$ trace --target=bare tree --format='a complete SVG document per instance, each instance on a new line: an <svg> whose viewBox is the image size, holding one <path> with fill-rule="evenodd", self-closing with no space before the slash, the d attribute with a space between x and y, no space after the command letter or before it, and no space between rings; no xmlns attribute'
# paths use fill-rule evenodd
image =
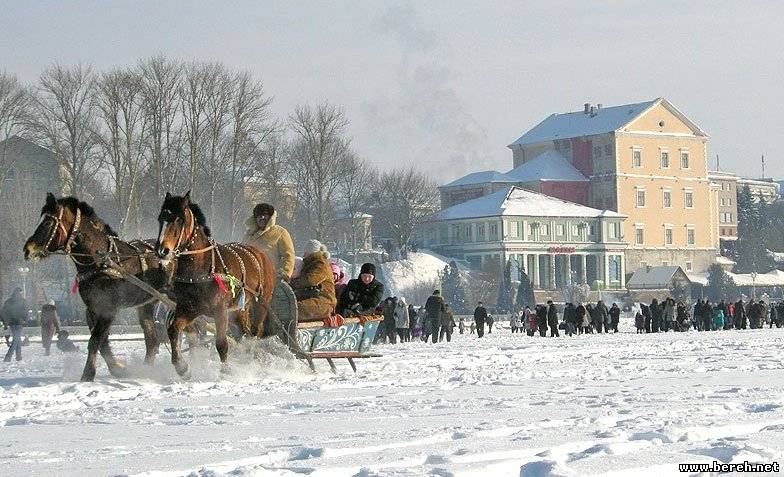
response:
<svg viewBox="0 0 784 477"><path fill-rule="evenodd" d="M228 209L231 215L230 234L234 236L243 205L241 199L246 181L253 176L254 152L259 150L262 146L276 131L276 127L268 122L271 99L265 96L262 83L256 80L247 72L240 72L233 78L233 90L231 107L232 121L232 129L230 141L230 158L228 172Z"/></svg>
<svg viewBox="0 0 784 477"><path fill-rule="evenodd" d="M10 145L7 141L11 137L22 134L26 131L29 120L29 110L30 104L28 92L15 76L0 70L0 190L8 172L13 165L8 156Z"/></svg>
<svg viewBox="0 0 784 477"><path fill-rule="evenodd" d="M103 74L98 83L98 102L101 131L100 139L103 152L103 163L108 172L113 188L113 196L121 233L126 234L132 227L137 236L141 234L139 216L139 184L144 166L145 141L147 132L147 125L142 94L142 83L140 74L134 70L123 68Z"/></svg>
<svg viewBox="0 0 784 477"><path fill-rule="evenodd" d="M206 117L205 130L205 146L202 171L203 175L203 196L206 200L206 209L211 223L216 223L216 192L225 181L230 160L230 151L231 147L229 135L232 117L233 88L231 75L221 63L211 63L202 65L202 86L206 95L205 110ZM225 231L224 227L218 228Z"/></svg>
<svg viewBox="0 0 784 477"><path fill-rule="evenodd" d="M204 147L207 140L206 135L206 130L209 119L207 115L207 105L210 93L206 84L209 80L211 65L194 62L185 66L183 70L183 77L179 85L178 91L182 112L183 128L184 154L187 161L187 184L194 196L199 196L198 185L198 180L203 164Z"/></svg>
<svg viewBox="0 0 784 477"><path fill-rule="evenodd" d="M437 209L437 189L435 184L427 175L410 168L403 170L396 170L385 172L380 175L377 192L374 196L374 212L375 222L383 229L383 234L392 239L401 256L405 257L409 248L416 228L420 224Z"/></svg>
<svg viewBox="0 0 784 477"><path fill-rule="evenodd" d="M295 137L293 151L297 168L298 195L309 214L311 226L315 237L322 239L327 236L329 220L333 211L335 194L350 158L350 142L345 133L348 122L342 109L328 103L324 103L314 108L307 105L297 107L288 120Z"/></svg>
<svg viewBox="0 0 784 477"><path fill-rule="evenodd" d="M175 174L181 151L181 137L180 133L181 123L179 115L180 107L179 85L182 75L182 67L180 63L160 56L140 61L139 66L141 73L142 91L145 119L148 132L145 137L149 158L149 171L147 175L150 177L151 202L157 204L162 200L166 192L174 189Z"/></svg>
<svg viewBox="0 0 784 477"><path fill-rule="evenodd" d="M368 237L364 234L369 233L370 229L366 230L361 226L363 214L367 214L372 206L371 202L379 174L366 162L352 154L347 159L345 166L344 173L339 181L338 196L338 203L349 224L351 233L350 242L353 269L356 269L356 258L360 243L364 243Z"/></svg>
<svg viewBox="0 0 784 477"><path fill-rule="evenodd" d="M70 67L55 64L42 72L34 97L34 115L32 126L38 137L63 161L67 174L65 185L70 194L81 197L85 195L89 181L98 170L100 164L96 152L98 141L96 133L96 106L95 99L96 83L91 67L80 64Z"/></svg>

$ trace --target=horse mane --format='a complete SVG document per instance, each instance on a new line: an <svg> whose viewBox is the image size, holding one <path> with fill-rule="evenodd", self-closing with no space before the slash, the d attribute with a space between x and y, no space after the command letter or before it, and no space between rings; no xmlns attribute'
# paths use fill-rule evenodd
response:
<svg viewBox="0 0 784 477"><path fill-rule="evenodd" d="M201 226L203 229L206 236L211 236L211 231L207 224L206 217L198 204L192 201L189 202L189 207L192 213L197 226ZM179 196L169 196L163 201L162 209L166 209L170 211L177 211L182 210L182 203L183 197Z"/></svg>
<svg viewBox="0 0 784 477"><path fill-rule="evenodd" d="M103 223L105 234L116 237L119 236L113 229L98 216L92 206L72 196L57 199L55 203L49 201L41 208L41 215L47 213L53 215L57 214L56 206L58 205L69 208L73 214L78 209L81 213L82 217L86 219L94 219Z"/></svg>

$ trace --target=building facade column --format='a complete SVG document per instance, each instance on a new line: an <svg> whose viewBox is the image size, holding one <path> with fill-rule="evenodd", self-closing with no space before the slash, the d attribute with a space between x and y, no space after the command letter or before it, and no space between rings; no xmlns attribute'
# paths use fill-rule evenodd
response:
<svg viewBox="0 0 784 477"><path fill-rule="evenodd" d="M572 256L571 254L567 254L563 256L566 258L566 279L565 283L568 285L572 285L573 284L572 273L572 269L571 260Z"/></svg>
<svg viewBox="0 0 784 477"><path fill-rule="evenodd" d="M532 254L531 268L531 272L529 276L531 279L533 288L537 289L540 288L539 262L539 254Z"/></svg>
<svg viewBox="0 0 784 477"><path fill-rule="evenodd" d="M581 284L586 284L587 282L587 258L586 254L581 254L580 257L581 270L580 279Z"/></svg>
<svg viewBox="0 0 784 477"><path fill-rule="evenodd" d="M548 259L549 265L549 276L548 274L549 288L551 290L556 290L556 258L555 254L548 254L549 261Z"/></svg>

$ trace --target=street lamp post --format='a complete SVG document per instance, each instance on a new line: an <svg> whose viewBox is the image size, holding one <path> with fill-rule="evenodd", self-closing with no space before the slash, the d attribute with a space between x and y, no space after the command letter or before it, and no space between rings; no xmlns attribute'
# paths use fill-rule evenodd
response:
<svg viewBox="0 0 784 477"><path fill-rule="evenodd" d="M756 288L755 283L757 274L756 270L751 272L752 282L752 300L756 300Z"/></svg>

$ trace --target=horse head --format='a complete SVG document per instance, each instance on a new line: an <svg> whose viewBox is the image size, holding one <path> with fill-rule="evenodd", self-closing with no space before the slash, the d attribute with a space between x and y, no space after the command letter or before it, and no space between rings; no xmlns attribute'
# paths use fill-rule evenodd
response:
<svg viewBox="0 0 784 477"><path fill-rule="evenodd" d="M58 251L69 252L77 236L83 215L93 215L92 209L86 204L73 197L68 197L57 199L49 192L46 197L46 201L41 210L41 221L33 233L27 240L23 248L24 258L31 261L36 261Z"/></svg>
<svg viewBox="0 0 784 477"><path fill-rule="evenodd" d="M198 230L201 228L205 237L209 237L210 231L206 224L206 220L198 205L191 201L189 190L184 196L173 196L167 192L158 217L159 231L155 249L158 256L164 264L175 258L180 253L186 250L193 242L197 236Z"/></svg>

